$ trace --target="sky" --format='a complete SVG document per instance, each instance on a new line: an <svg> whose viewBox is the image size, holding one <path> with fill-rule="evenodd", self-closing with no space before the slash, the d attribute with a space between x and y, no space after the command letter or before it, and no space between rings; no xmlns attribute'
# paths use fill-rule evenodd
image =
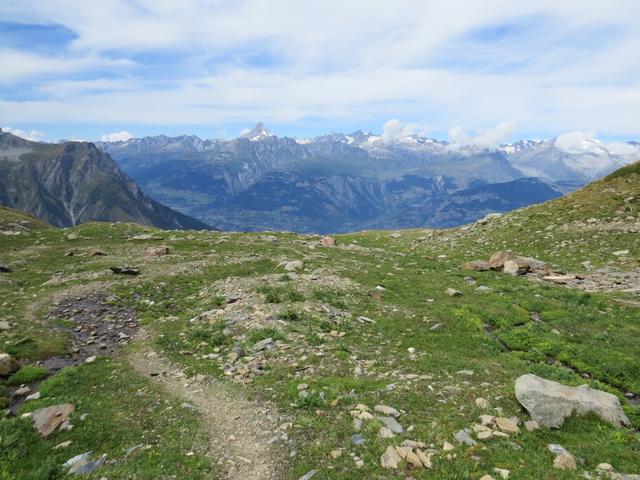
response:
<svg viewBox="0 0 640 480"><path fill-rule="evenodd" d="M449 0L341 1L333 0L1 0L0 17L0 127L30 138L53 142L61 138L83 140L124 139L130 136L196 134L203 138L230 138L261 120L278 136L306 137L329 132L351 132L359 129L390 135L413 133L464 142L496 143L524 138L549 138L568 132L610 140L640 140L640 0Z"/></svg>

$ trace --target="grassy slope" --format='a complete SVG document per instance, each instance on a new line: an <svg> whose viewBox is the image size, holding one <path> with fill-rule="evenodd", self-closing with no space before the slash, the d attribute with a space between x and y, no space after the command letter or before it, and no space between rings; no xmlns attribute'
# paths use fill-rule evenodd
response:
<svg viewBox="0 0 640 480"><path fill-rule="evenodd" d="M308 248L303 237L278 233L276 243L256 234L166 233L173 255L152 259L141 257L142 244L123 241L125 234L142 229L129 225L88 224L72 230L82 238L64 241L66 231L46 230L0 239L0 260L17 266L13 273L0 277L0 297L6 300L2 312L18 324L0 347L23 357L35 357L64 348L60 338L41 335L49 326L22 320L33 300L64 288L41 284L55 274L67 276L67 286L92 280L113 280L105 268L114 263L138 264L144 272L137 280L118 281L111 289L136 308L153 336L155 347L183 365L188 372L221 375L219 364L198 357L219 350L225 355L235 342L249 347L260 338L276 335L296 348L268 353L269 372L246 387L249 394L273 400L296 420L290 434L295 452L287 478L296 479L314 467L322 479L355 479L368 476L395 477L379 467L379 457L387 444L398 444L405 437L441 446L458 429L471 426L482 412L473 401L482 396L506 414L528 419L513 396L513 382L520 374L532 372L573 385L586 382L619 395L636 428L640 427L640 411L623 400L625 391L640 392L639 308L613 302L612 295L581 292L489 272L475 274L477 285L469 285L458 265L466 259L486 257L502 246L551 261L565 269L579 268L586 258L599 265L614 259L603 252L627 247L634 254L612 265L622 268L637 268L637 235L602 229L599 237L576 230L546 230L547 225L613 217L622 204L626 215L638 219L639 176L633 172L604 181L555 202L521 210L488 225L447 231L421 242L422 231L404 231L398 239L385 232L368 232L337 237L342 244L353 243L368 249ZM413 478L479 478L496 467L509 468L514 479L568 479L605 461L620 471L639 473L640 435L635 429L616 430L593 417L571 419L561 429L522 433L508 440L495 439L471 449L457 447L453 461L437 456L432 471L410 471ZM43 402L85 399L87 411L118 412L131 424L131 432L117 430L101 443L86 434L100 432L100 419L65 434L79 449L61 454L50 449L63 437L39 441L21 420L3 420L1 437L35 441L33 448L17 450L17 443L0 453L0 465L12 473L11 455L20 455L25 465L50 464L88 447L114 454L146 435L136 412L150 401L130 394L139 383L155 398L163 398L115 359L81 367L50 381L53 386L43 389ZM280 308L284 319L269 330L241 329L232 339L222 334L223 323L193 324L189 320L201 312L222 306L221 293L211 284L232 276L249 280L260 300L246 309ZM405 426L414 425L414 431L392 440L377 439L377 423L364 422L365 445L353 447L350 407L357 402L389 404L404 412L399 421ZM188 412L181 411L182 428L148 411L144 418L163 433L153 453L166 456L163 470L183 473L180 459L170 451L185 453L204 441L179 429L190 427ZM280 259L306 258L305 270L319 277L331 273L355 281L361 287L333 285L309 290L283 275ZM138 478L158 478L145 451L137 461L101 469L96 477L123 478L125 473L138 472ZM554 471L547 443L561 443L582 461L577 473ZM377 320L373 326L350 320L336 325L316 308L322 303ZM109 257L63 256L69 248L107 250ZM186 478L205 476L202 457L196 457ZM308 383L313 395L301 402L296 391L299 383ZM105 398L85 398L97 380ZM463 291L462 297L448 297L443 291L449 286ZM578 247L561 249L556 244L584 239ZM349 451L363 459L366 465L356 470ZM328 452L343 447L346 454L333 460ZM260 276L274 274L269 290ZM15 348L15 340L26 337L34 340ZM463 369L474 370L472 378L455 373ZM327 335L333 329L345 332L344 338ZM491 287L487 294L474 290L480 284ZM368 294L383 285L380 299ZM541 323L531 321L532 312L540 314ZM357 365L364 368L362 375L353 374ZM407 352L410 346L417 350L414 358ZM134 381L123 386L121 376ZM353 390L356 398L343 398Z"/></svg>

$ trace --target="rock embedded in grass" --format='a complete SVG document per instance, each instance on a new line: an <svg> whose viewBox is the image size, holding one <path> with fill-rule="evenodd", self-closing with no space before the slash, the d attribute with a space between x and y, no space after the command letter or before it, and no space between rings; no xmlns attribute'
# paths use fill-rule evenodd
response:
<svg viewBox="0 0 640 480"><path fill-rule="evenodd" d="M7 376L16 371L21 367L18 363L10 354L6 353L0 352L0 376Z"/></svg>
<svg viewBox="0 0 640 480"><path fill-rule="evenodd" d="M66 403L42 408L32 412L31 417L35 428L42 437L46 438L52 434L56 429L65 427L63 426L68 423L69 416L75 409L75 405Z"/></svg>
<svg viewBox="0 0 640 480"><path fill-rule="evenodd" d="M575 413L582 415L592 412L604 420L617 427L629 424L629 419L621 408L619 400L615 395L599 390L593 389L586 385L571 387L530 374L526 374L518 378L515 383L515 393L517 399L539 425L554 428L558 428L563 424L565 419Z"/></svg>

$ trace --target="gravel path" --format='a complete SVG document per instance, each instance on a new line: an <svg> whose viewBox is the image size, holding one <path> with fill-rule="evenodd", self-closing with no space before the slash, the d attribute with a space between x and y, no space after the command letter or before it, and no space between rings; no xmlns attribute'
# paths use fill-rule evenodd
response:
<svg viewBox="0 0 640 480"><path fill-rule="evenodd" d="M283 477L284 453L281 440L275 437L285 433L279 426L285 423L285 419L279 418L272 406L247 400L238 389L231 385L202 376L188 378L181 369L160 356L155 352L147 350L131 354L129 360L135 370L161 385L169 393L183 398L185 402L198 411L209 432L210 454L212 461L219 466L228 480L275 480Z"/></svg>

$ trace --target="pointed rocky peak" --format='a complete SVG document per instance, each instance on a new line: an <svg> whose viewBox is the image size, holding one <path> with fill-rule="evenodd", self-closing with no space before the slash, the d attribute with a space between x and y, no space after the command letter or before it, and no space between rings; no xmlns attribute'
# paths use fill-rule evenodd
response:
<svg viewBox="0 0 640 480"><path fill-rule="evenodd" d="M263 140L272 136L274 136L269 129L261 122L258 122L253 129L243 134L242 134L240 138L245 138L251 141L258 141Z"/></svg>

